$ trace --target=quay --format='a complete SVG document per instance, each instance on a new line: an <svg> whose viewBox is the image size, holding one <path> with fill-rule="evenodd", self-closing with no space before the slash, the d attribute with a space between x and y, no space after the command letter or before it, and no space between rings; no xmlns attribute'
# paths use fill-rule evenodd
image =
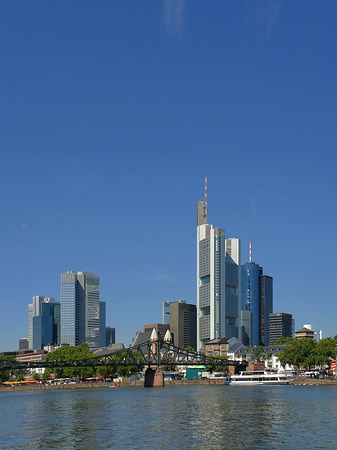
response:
<svg viewBox="0 0 337 450"><path fill-rule="evenodd" d="M116 387L114 388L131 387L144 387L144 380L134 381L127 381L121 381L117 383L105 382L66 384L44 384L22 385L0 387L0 393L5 392L12 392L34 390L34 391L45 390L72 389L82 389L105 388L109 388ZM204 380L165 380L165 386L176 385L184 386L189 385L193 386L200 385L204 386L219 385L223 385L225 380L215 379L206 379ZM337 386L337 379L301 379L294 379L291 385L296 386Z"/></svg>

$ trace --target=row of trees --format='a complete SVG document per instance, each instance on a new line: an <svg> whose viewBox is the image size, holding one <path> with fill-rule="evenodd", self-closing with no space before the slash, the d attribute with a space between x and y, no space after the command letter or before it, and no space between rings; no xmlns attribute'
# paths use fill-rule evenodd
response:
<svg viewBox="0 0 337 450"><path fill-rule="evenodd" d="M281 364L283 365L287 364L292 365L297 369L309 369L313 367L318 367L323 368L330 365L331 361L336 359L337 335L333 338L327 338L317 341L313 339L303 338L282 338L276 343L285 346L279 357Z"/></svg>
<svg viewBox="0 0 337 450"><path fill-rule="evenodd" d="M49 376L52 371L54 373L56 378L90 378L99 375L109 377L116 375L121 376L129 376L139 371L139 366L123 366L115 367L112 365L105 365L107 366L87 367L74 366L72 367L57 367L52 369L46 369L46 372ZM56 362L59 361L82 360L93 356L90 352L87 344L82 344L78 346L63 346L46 356L46 361Z"/></svg>
<svg viewBox="0 0 337 450"><path fill-rule="evenodd" d="M284 347L278 358L283 366L287 364L294 366L295 369L309 369L313 367L323 368L327 366L330 366L331 360L337 359L336 358L337 335L333 338L327 338L317 341L313 339L303 338L282 338L278 340L276 344ZM265 354L263 346L257 346L254 352L255 359L259 360L268 359L271 355Z"/></svg>

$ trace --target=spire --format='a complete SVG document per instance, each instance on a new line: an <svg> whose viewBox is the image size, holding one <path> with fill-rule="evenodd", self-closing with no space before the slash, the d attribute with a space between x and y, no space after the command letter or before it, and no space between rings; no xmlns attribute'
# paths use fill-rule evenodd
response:
<svg viewBox="0 0 337 450"><path fill-rule="evenodd" d="M207 176L205 176L205 190L204 199L203 214L203 218L206 219L206 224L207 222Z"/></svg>
<svg viewBox="0 0 337 450"><path fill-rule="evenodd" d="M249 261L251 264L252 260L252 254L251 239L249 242Z"/></svg>

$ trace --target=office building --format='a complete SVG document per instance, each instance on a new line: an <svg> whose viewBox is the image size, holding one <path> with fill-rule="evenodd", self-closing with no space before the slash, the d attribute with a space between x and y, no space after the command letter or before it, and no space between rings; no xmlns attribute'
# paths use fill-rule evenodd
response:
<svg viewBox="0 0 337 450"><path fill-rule="evenodd" d="M168 301L163 301L162 304L162 323L165 324L169 324L169 314L170 302Z"/></svg>
<svg viewBox="0 0 337 450"><path fill-rule="evenodd" d="M263 274L263 268L251 260L251 240L249 246L249 261L241 266L241 339L243 344L247 346L268 345L270 341L269 336L269 314L273 312L273 278Z"/></svg>
<svg viewBox="0 0 337 450"><path fill-rule="evenodd" d="M260 288L261 284L260 280L260 276L262 272L262 268L253 262L249 262L241 266L241 284L242 288L241 299L241 309L243 313L241 316L247 323L248 319L248 314L245 314L244 311L250 311L251 313L249 316L251 320L248 328L245 328L241 319L242 335L243 339L242 340L244 345L260 345L260 301L261 293Z"/></svg>
<svg viewBox="0 0 337 450"><path fill-rule="evenodd" d="M270 344L272 344L282 337L293 337L294 331L294 317L290 314L284 313L271 313L269 316L269 326L270 340Z"/></svg>
<svg viewBox="0 0 337 450"><path fill-rule="evenodd" d="M170 332L172 336L173 344L177 347L182 348L191 347L196 350L196 305L187 303L185 300L180 300L176 302L169 302L169 322Z"/></svg>
<svg viewBox="0 0 337 450"><path fill-rule="evenodd" d="M100 320L100 347L105 347L106 345L106 302L101 301L99 302L100 310L100 314L99 312Z"/></svg>
<svg viewBox="0 0 337 450"><path fill-rule="evenodd" d="M20 338L19 341L19 350L25 350L29 349L29 339L27 338Z"/></svg>
<svg viewBox="0 0 337 450"><path fill-rule="evenodd" d="M90 348L100 347L100 313L99 290L99 277L90 272L79 272L70 271L61 274L61 343L75 346L86 342Z"/></svg>
<svg viewBox="0 0 337 450"><path fill-rule="evenodd" d="M115 328L116 327L106 326L106 337L105 346L108 347L113 344L115 344L116 339Z"/></svg>
<svg viewBox="0 0 337 450"><path fill-rule="evenodd" d="M56 302L53 297L35 296L34 295L32 303L28 305L29 336L28 341L29 348L36 350L37 349L42 349L44 345L52 343L57 343L60 335L60 303Z"/></svg>
<svg viewBox="0 0 337 450"><path fill-rule="evenodd" d="M202 351L205 347L205 343L213 339L238 337L238 328L240 285L240 275L239 271L240 261L240 241L236 239L225 239L225 230L221 228L215 228L207 222L207 178L205 184L205 200L197 203L197 350Z"/></svg>
<svg viewBox="0 0 337 450"><path fill-rule="evenodd" d="M269 317L272 312L273 314L273 278L267 275L261 274L260 279L261 284L260 285L260 330L261 334L260 339L260 344L263 346L269 346L270 342L269 323Z"/></svg>

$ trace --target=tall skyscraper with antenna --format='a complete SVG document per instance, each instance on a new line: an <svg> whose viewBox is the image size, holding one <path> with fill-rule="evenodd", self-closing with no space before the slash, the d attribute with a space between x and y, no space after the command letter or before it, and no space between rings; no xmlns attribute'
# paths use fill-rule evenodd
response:
<svg viewBox="0 0 337 450"><path fill-rule="evenodd" d="M252 244L249 240L249 257L248 262L241 266L241 340L244 345L269 345L270 341L269 332L269 314L273 312L273 278L267 275L263 274L263 268L252 261Z"/></svg>
<svg viewBox="0 0 337 450"><path fill-rule="evenodd" d="M197 346L198 350L203 350L206 342L212 339L238 337L239 319L240 275L239 269L240 263L240 239L226 239L224 228L214 228L208 223L207 212L207 177L205 177L205 193L204 200L197 203Z"/></svg>

